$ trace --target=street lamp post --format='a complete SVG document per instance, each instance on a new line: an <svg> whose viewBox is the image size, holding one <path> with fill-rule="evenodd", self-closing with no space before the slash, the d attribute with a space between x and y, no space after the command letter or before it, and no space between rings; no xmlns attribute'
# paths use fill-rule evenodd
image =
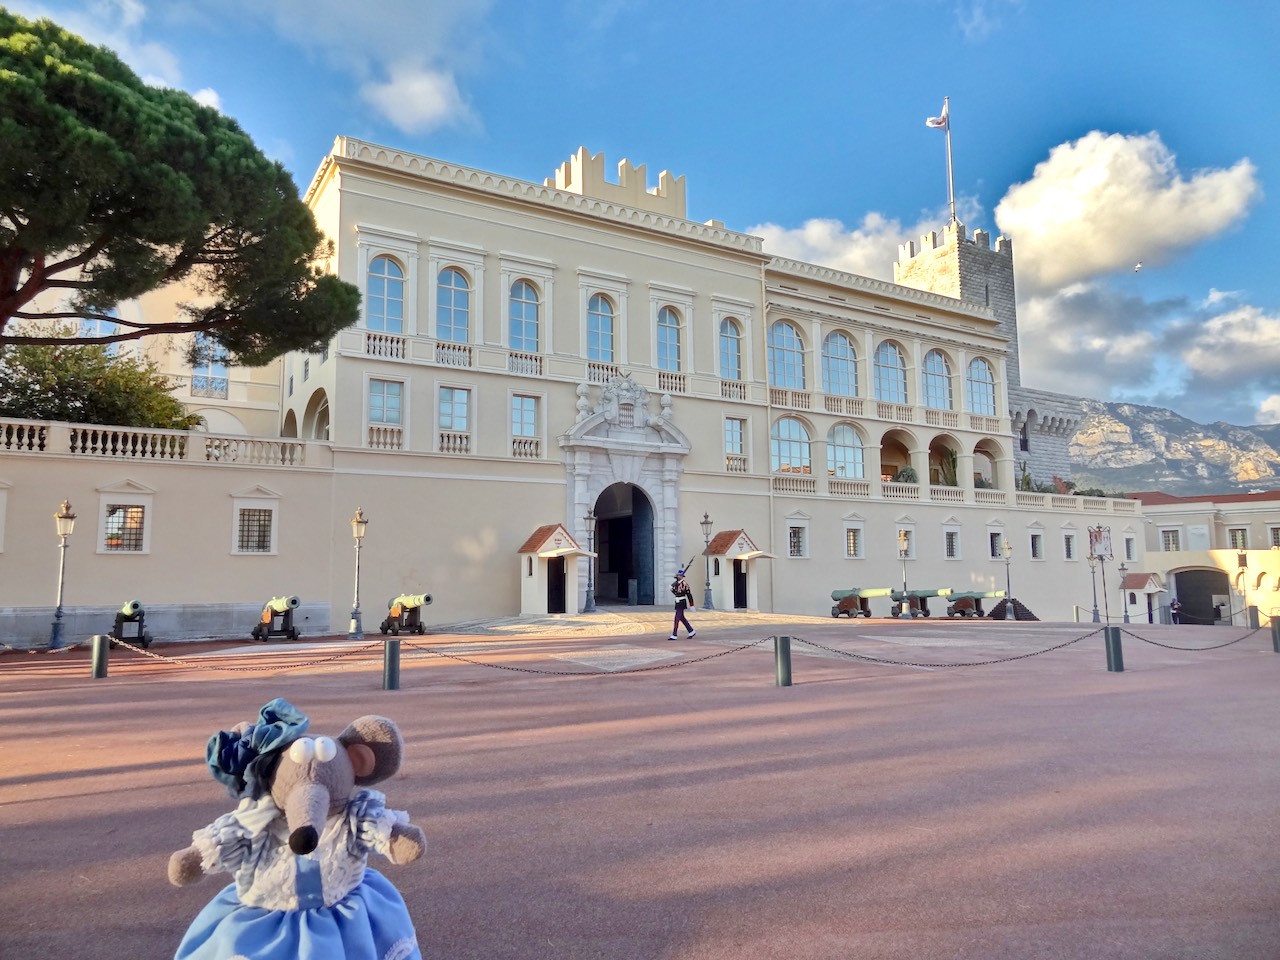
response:
<svg viewBox="0 0 1280 960"><path fill-rule="evenodd" d="M355 543L355 572L353 605L350 617L348 638L355 640L364 639L360 606L360 556L362 545L369 521L363 515L362 508L358 507L354 516L350 522L352 533Z"/></svg>
<svg viewBox="0 0 1280 960"><path fill-rule="evenodd" d="M1124 581L1126 575L1128 570L1127 565L1122 561L1118 568L1118 572L1121 578L1120 585L1122 594L1123 616L1123 623L1127 624L1130 623L1130 618L1128 606L1128 591Z"/></svg>
<svg viewBox="0 0 1280 960"><path fill-rule="evenodd" d="M594 574L595 556L588 556L588 580L583 610L584 614L597 612L594 583ZM594 543L596 516L592 507L589 507L584 519L587 525L588 549L590 553L594 553Z"/></svg>
<svg viewBox="0 0 1280 960"><path fill-rule="evenodd" d="M1008 539L1003 538L1002 551L1006 568L1006 581L1005 620L1017 620L1013 604L1013 598L1011 590L1011 558L1013 550L1012 546Z"/></svg>
<svg viewBox="0 0 1280 960"><path fill-rule="evenodd" d="M899 528L898 535L898 547L899 555L902 565L902 598L898 618L903 619L912 619L912 614L909 599L907 595L907 563L910 547L910 542L907 530Z"/></svg>
<svg viewBox="0 0 1280 960"><path fill-rule="evenodd" d="M699 522L703 531L706 549L704 552L705 582L703 606L704 610L714 610L710 578L710 559L709 550L710 534L714 523L709 517L708 513L704 511L704 518Z"/></svg>
<svg viewBox="0 0 1280 960"><path fill-rule="evenodd" d="M1096 623L1100 622L1100 617L1098 605L1097 582L1096 575L1099 558L1091 552L1088 558L1091 573L1091 579L1093 600L1092 615L1092 622Z"/></svg>
<svg viewBox="0 0 1280 960"><path fill-rule="evenodd" d="M60 648L63 626L63 593L65 574L65 558L68 540L72 533L77 515L72 510L68 500L63 500L60 511L54 515L57 534L60 539L60 556L56 606L51 629L50 649Z"/></svg>

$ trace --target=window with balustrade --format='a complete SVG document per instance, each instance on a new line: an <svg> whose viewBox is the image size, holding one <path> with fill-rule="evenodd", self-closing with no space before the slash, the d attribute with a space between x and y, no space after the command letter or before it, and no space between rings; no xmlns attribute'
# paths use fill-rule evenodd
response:
<svg viewBox="0 0 1280 960"><path fill-rule="evenodd" d="M403 332L404 325L405 272L403 266L389 256L379 255L371 261L368 269L364 302L365 310L365 325L368 330L398 334Z"/></svg>
<svg viewBox="0 0 1280 960"><path fill-rule="evenodd" d="M842 479L862 479L864 475L864 451L861 439L854 427L849 424L836 424L829 432L827 440L827 467L829 476Z"/></svg>
<svg viewBox="0 0 1280 960"><path fill-rule="evenodd" d="M535 396L516 394L511 397L511 421L512 453L516 458L529 459L541 458L541 429L539 413L539 398Z"/></svg>
<svg viewBox="0 0 1280 960"><path fill-rule="evenodd" d="M676 372L681 370L682 357L681 326L681 316L673 307L665 306L658 311L657 328L657 366L661 371Z"/></svg>
<svg viewBox="0 0 1280 960"><path fill-rule="evenodd" d="M509 302L509 346L511 350L527 353L535 353L539 351L540 323L540 301L537 288L530 282L522 279L514 282L511 287Z"/></svg>
<svg viewBox="0 0 1280 960"><path fill-rule="evenodd" d="M822 350L822 365L823 389L827 394L852 397L858 395L856 353L853 342L849 336L841 332L833 332L824 338Z"/></svg>
<svg viewBox="0 0 1280 960"><path fill-rule="evenodd" d="M953 409L952 378L950 365L946 356L940 350L931 350L925 355L922 372L922 389L925 406L933 409L948 410Z"/></svg>
<svg viewBox="0 0 1280 960"><path fill-rule="evenodd" d="M229 374L228 363L229 355L226 348L205 333L198 333L195 337L191 383L191 394L196 397L217 398L226 399L229 394Z"/></svg>
<svg viewBox="0 0 1280 960"><path fill-rule="evenodd" d="M746 448L746 420L736 417L725 417L724 422L724 448L726 472L743 473L747 472L748 466Z"/></svg>
<svg viewBox="0 0 1280 960"><path fill-rule="evenodd" d="M369 379L368 384L368 419L371 424L398 426L402 424L402 402L404 386L403 382L378 379Z"/></svg>
<svg viewBox="0 0 1280 960"><path fill-rule="evenodd" d="M876 349L873 360L875 396L878 401L902 404L908 403L905 359L901 349L895 342L884 341Z"/></svg>
<svg viewBox="0 0 1280 960"><path fill-rule="evenodd" d="M966 381L968 411L973 414L993 417L997 415L994 374L990 363L983 358L975 358L968 363Z"/></svg>
<svg viewBox="0 0 1280 960"><path fill-rule="evenodd" d="M799 474L812 474L811 455L811 437L807 428L802 422L794 418L785 417L778 420L770 430L771 450L771 468L774 473Z"/></svg>
<svg viewBox="0 0 1280 960"><path fill-rule="evenodd" d="M726 318L721 321L719 329L719 367L721 380L738 381L742 379L742 357L743 353L742 338L742 329L735 318Z"/></svg>
<svg viewBox="0 0 1280 960"><path fill-rule="evenodd" d="M613 364L615 357L615 306L608 297L598 293L592 295L588 302L587 325L587 360Z"/></svg>
<svg viewBox="0 0 1280 960"><path fill-rule="evenodd" d="M466 343L470 341L471 285L467 276L455 267L446 267L440 271L437 279L436 302L436 339L456 343Z"/></svg>
<svg viewBox="0 0 1280 960"><path fill-rule="evenodd" d="M787 321L777 321L770 327L767 339L767 358L768 380L771 387L799 390L806 390L803 340L797 326Z"/></svg>

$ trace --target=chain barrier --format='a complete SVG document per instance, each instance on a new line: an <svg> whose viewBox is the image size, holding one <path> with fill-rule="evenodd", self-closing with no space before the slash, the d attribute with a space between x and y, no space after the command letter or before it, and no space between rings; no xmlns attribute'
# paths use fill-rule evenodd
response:
<svg viewBox="0 0 1280 960"><path fill-rule="evenodd" d="M1238 643L1251 637L1260 632L1261 628L1253 630L1238 638L1216 645L1201 647L1188 647L1171 645L1143 637L1126 629L1122 629L1121 633L1139 641L1167 649L1192 652L1220 649Z"/></svg>
<svg viewBox="0 0 1280 960"><path fill-rule="evenodd" d="M1103 627L1081 636L1047 648L1013 656L965 663L933 663L892 660L848 652L797 637L792 637L793 641L843 657L881 664L944 669L946 668L982 666L1011 662L1037 656L1065 648L1081 641L1102 633Z"/></svg>
<svg viewBox="0 0 1280 960"><path fill-rule="evenodd" d="M456 654L452 654L433 648L420 646L409 641L401 640L402 645L415 652L427 654L438 657L490 668L525 673L558 676L611 676L634 673L648 672L685 666L707 661L752 648L772 640L774 637L766 637L702 657L674 661L661 664L607 671L583 671L549 670L490 663Z"/></svg>
<svg viewBox="0 0 1280 960"><path fill-rule="evenodd" d="M33 654L59 654L68 652L82 646L86 645L85 641L75 641L55 648L49 647L35 647L27 648L17 647L1 642L0 647L6 652Z"/></svg>
<svg viewBox="0 0 1280 960"><path fill-rule="evenodd" d="M278 673L306 667L312 667L358 655L382 646L381 642L377 641L355 649L317 660L310 660L278 667L236 667L197 662L192 658L183 658L167 657L136 646L125 641L112 638L110 642L112 646L119 645L131 651L155 660L179 666L187 666L201 669L236 672Z"/></svg>

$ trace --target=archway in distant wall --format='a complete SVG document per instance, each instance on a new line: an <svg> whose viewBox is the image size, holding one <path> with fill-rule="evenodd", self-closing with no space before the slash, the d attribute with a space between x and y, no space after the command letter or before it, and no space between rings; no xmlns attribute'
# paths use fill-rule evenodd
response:
<svg viewBox="0 0 1280 960"><path fill-rule="evenodd" d="M1182 605L1181 619L1184 624L1212 624L1219 618L1229 618L1232 595L1230 581L1227 572L1214 568L1183 569L1171 575L1175 585L1174 593Z"/></svg>
<svg viewBox="0 0 1280 960"><path fill-rule="evenodd" d="M678 555L687 546L679 542L679 490L684 460L692 447L686 437L673 423L673 397L662 395L655 411L648 389L626 376L615 376L602 386L579 384L576 422L559 440L567 473L566 510L573 536L599 554L595 589L598 603L654 604L660 579L672 575L685 558ZM584 603L587 575L585 558L579 579ZM595 530L588 530L587 511L595 514Z"/></svg>
<svg viewBox="0 0 1280 960"><path fill-rule="evenodd" d="M285 415L283 424L281 430L281 436L287 438L296 438L298 435L298 429L295 411L289 410Z"/></svg>
<svg viewBox="0 0 1280 960"><path fill-rule="evenodd" d="M623 482L613 484L602 491L596 501L594 541L597 554L595 584L597 604L650 604L654 602L660 572L655 567L654 507L651 499L640 487Z"/></svg>
<svg viewBox="0 0 1280 960"><path fill-rule="evenodd" d="M323 389L318 389L312 395L308 401L303 419L302 430L302 436L308 439L329 440L330 424L329 404L327 395Z"/></svg>

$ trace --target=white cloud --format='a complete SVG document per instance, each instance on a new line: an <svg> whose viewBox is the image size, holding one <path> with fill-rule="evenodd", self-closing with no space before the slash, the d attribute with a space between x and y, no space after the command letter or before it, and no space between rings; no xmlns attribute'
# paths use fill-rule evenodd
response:
<svg viewBox="0 0 1280 960"><path fill-rule="evenodd" d="M1260 424L1280 423L1280 394L1272 394L1264 399L1259 406L1257 416L1254 422Z"/></svg>
<svg viewBox="0 0 1280 960"><path fill-rule="evenodd" d="M221 99L219 94L214 90L210 88L204 88L192 94L193 99L202 105L221 112Z"/></svg>
<svg viewBox="0 0 1280 960"><path fill-rule="evenodd" d="M1041 292L1117 270L1129 270L1141 259L1148 267L1233 225L1261 195L1255 166L1244 158L1228 169L1197 171L1189 179L1178 172L1174 155L1155 134L1131 136L1094 131L1076 141L1058 146L1036 168L1030 181L1012 186L995 210L1001 232L1014 237L1020 286L1031 292Z"/></svg>
<svg viewBox="0 0 1280 960"><path fill-rule="evenodd" d="M389 71L389 79L382 83L367 83L361 87L361 97L401 131L411 134L424 133L441 126L472 121L472 115L462 100L453 77L448 74L410 65L395 65Z"/></svg>
<svg viewBox="0 0 1280 960"><path fill-rule="evenodd" d="M1184 355L1187 366L1198 377L1228 385L1234 385L1250 381L1275 381L1276 371L1280 369L1280 315L1267 315L1257 306L1245 305L1211 318L1198 328Z"/></svg>

